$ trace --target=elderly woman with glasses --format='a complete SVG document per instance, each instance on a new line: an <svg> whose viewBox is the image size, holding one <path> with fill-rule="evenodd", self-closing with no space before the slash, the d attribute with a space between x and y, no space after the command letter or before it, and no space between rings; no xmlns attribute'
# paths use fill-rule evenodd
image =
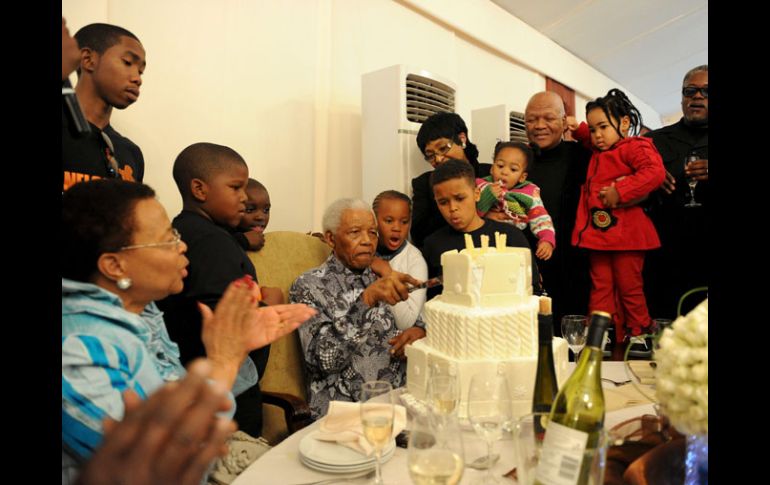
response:
<svg viewBox="0 0 770 485"><path fill-rule="evenodd" d="M479 152L476 146L468 139L468 130L465 123L461 117L455 113L438 113L431 116L424 121L416 137L417 144L425 159L434 169L449 159L457 159L468 163L473 167L476 178L481 178L490 174L491 164L480 164L477 159ZM431 171L412 179L413 207L411 234L413 244L421 249L425 238L437 230L448 225L437 208L429 181Z"/></svg>
<svg viewBox="0 0 770 485"><path fill-rule="evenodd" d="M165 383L181 379L186 373L179 360L179 349L169 338L162 316L154 301L182 291L187 269L186 246L172 226L164 209L149 186L113 179L104 179L76 185L62 195L62 410L63 478L89 456L102 440L103 418L122 419L124 411L122 392L129 388L145 399ZM249 351L264 346L295 329L316 312L305 305L282 305L259 308L253 295L256 288L251 280L245 279L231 283L214 312L204 304L199 305L203 320L202 338L211 366L210 379L236 395L252 385L247 373L239 372L246 359ZM179 430L179 446L201 445Z"/></svg>

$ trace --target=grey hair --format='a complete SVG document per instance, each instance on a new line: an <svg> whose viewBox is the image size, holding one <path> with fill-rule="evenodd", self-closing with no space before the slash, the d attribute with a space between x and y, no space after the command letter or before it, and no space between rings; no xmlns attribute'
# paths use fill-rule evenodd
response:
<svg viewBox="0 0 770 485"><path fill-rule="evenodd" d="M694 68L688 71L685 75L683 81L683 87L684 85L685 87L689 80L695 73L700 72L704 72L708 73L708 64L704 65L701 65Z"/></svg>
<svg viewBox="0 0 770 485"><path fill-rule="evenodd" d="M364 210L373 214L372 210L369 204L360 199L350 198L342 198L336 200L329 205L325 211L322 220L322 229L325 234L328 231L335 233L340 224L343 213L347 210Z"/></svg>

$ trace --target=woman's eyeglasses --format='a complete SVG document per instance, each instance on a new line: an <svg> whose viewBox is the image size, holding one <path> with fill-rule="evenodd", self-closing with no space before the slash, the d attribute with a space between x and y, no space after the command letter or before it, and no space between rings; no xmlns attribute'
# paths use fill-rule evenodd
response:
<svg viewBox="0 0 770 485"><path fill-rule="evenodd" d="M427 162L431 163L434 162L436 157L439 156L444 157L451 149L453 145L453 142L449 142L444 146L439 148L433 153L425 153L424 158Z"/></svg>
<svg viewBox="0 0 770 485"><path fill-rule="evenodd" d="M119 248L119 251L142 248L158 247L162 247L173 246L176 250L181 240L181 235L176 229L172 229L172 233L174 237L173 240L164 242L130 245Z"/></svg>

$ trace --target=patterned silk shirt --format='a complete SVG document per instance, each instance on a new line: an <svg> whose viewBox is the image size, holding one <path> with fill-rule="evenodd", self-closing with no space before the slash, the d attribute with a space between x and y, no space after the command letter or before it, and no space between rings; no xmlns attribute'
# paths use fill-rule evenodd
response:
<svg viewBox="0 0 770 485"><path fill-rule="evenodd" d="M370 308L360 298L364 290L378 278L369 267L359 274L349 269L332 253L324 264L301 275L294 283L289 292L289 302L294 303L304 303L318 310L318 314L298 328L304 356L308 386L307 394L313 418L317 419L327 413L329 402L333 400L358 402L362 382L373 380L386 380L395 388L405 385L406 361L391 356L388 340L399 334L390 306L383 301ZM415 327L426 328L422 320L418 317Z"/></svg>

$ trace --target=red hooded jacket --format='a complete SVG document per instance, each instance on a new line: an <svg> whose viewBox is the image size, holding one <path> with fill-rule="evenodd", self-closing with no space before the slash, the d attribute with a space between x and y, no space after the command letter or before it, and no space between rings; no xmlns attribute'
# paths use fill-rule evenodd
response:
<svg viewBox="0 0 770 485"><path fill-rule="evenodd" d="M623 208L606 209L598 197L600 189L613 183L620 196L620 203L625 203L644 196L658 188L665 179L665 170L659 153L650 139L639 137L629 137L620 140L610 149L602 152L595 149L588 167L585 184L581 188L581 196L576 215L576 222L572 236L572 244L579 247L597 250L648 250L660 247L660 241L651 220L638 204ZM587 131L582 123L580 129L574 134L577 139L585 140Z"/></svg>

